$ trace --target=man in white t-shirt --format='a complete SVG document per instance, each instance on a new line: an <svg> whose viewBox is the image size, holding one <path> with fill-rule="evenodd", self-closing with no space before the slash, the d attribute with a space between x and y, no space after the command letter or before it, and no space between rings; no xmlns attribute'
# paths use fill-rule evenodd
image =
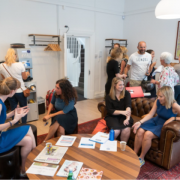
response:
<svg viewBox="0 0 180 180"><path fill-rule="evenodd" d="M146 53L146 43L144 41L140 41L142 42L139 42L137 47L138 49L138 51L134 53L130 56L124 73L127 74L131 66L131 70L130 85L131 87L136 86L140 86L143 79L144 79L147 73L147 75L149 74L149 70L151 63L151 55L148 53Z"/></svg>

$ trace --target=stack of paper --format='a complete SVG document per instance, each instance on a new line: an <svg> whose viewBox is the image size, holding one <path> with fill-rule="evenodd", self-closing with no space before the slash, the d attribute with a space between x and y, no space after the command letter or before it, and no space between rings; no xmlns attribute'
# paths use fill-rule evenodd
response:
<svg viewBox="0 0 180 180"><path fill-rule="evenodd" d="M68 147L64 147L52 146L52 152L51 154L47 154L46 146L41 152L34 160L39 162L43 162L55 164L59 164L59 163L64 155L68 149Z"/></svg>
<svg viewBox="0 0 180 180"><path fill-rule="evenodd" d="M93 141L98 143L103 144L109 139L109 134L101 132L99 132L96 134L91 138L90 137L90 141Z"/></svg>
<svg viewBox="0 0 180 180"><path fill-rule="evenodd" d="M26 172L27 173L31 174L35 174L47 176L51 176L53 177L59 166L60 165L55 165L44 163L34 162Z"/></svg>
<svg viewBox="0 0 180 180"><path fill-rule="evenodd" d="M66 136L62 135L57 142L56 145L63 146L72 146L74 142L76 139L76 137L74 136Z"/></svg>
<svg viewBox="0 0 180 180"><path fill-rule="evenodd" d="M76 179L79 173L79 171L80 171L83 164L82 162L74 161L65 160L65 161L56 175L59 176L64 177L68 177L69 169L72 169L73 171L73 175L75 179Z"/></svg>
<svg viewBox="0 0 180 180"><path fill-rule="evenodd" d="M95 142L90 141L90 138L88 138L82 137L78 147L81 148L87 148L94 149L95 147Z"/></svg>
<svg viewBox="0 0 180 180"><path fill-rule="evenodd" d="M109 139L106 143L102 144L101 143L100 150L105 151L110 151L117 152L117 141L109 141Z"/></svg>

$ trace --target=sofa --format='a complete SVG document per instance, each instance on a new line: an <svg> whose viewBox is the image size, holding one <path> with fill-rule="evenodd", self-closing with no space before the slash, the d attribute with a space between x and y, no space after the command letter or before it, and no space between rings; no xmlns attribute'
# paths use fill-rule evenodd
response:
<svg viewBox="0 0 180 180"><path fill-rule="evenodd" d="M175 165L180 162L180 121L174 121L164 126L163 127L161 131L161 135L160 139L158 138L152 140L152 144L150 149L144 158L168 170L169 169ZM132 110L132 115L131 115L134 121L134 123L140 120L143 115L148 114L148 113L151 109L153 105L154 101L147 98L137 98L131 100ZM98 105L98 109L101 113L101 117L103 118L106 116L107 112L105 104L105 102L100 102ZM128 141L128 146L130 146L133 150L134 146L134 143L135 135L131 129L131 132L130 137Z"/></svg>

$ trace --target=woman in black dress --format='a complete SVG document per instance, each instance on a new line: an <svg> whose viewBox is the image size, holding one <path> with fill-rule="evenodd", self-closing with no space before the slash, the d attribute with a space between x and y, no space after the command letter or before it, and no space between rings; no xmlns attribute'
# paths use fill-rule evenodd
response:
<svg viewBox="0 0 180 180"><path fill-rule="evenodd" d="M115 132L115 139L121 132L121 141L128 141L130 135L130 131L133 123L133 119L131 117L131 99L130 94L129 92L125 90L124 83L123 79L119 78L120 77L115 77L114 79L113 77L111 89L109 95L106 96L106 103L107 115L105 118L107 125L109 129L113 128Z"/></svg>
<svg viewBox="0 0 180 180"><path fill-rule="evenodd" d="M148 81L151 81L151 79L155 79L155 74L153 77L152 75L155 70L155 67L154 67L156 64L156 62L153 62L153 59L155 55L155 52L152 50L150 49L146 51L147 53L151 54L152 58L151 62L150 75L148 77ZM154 100L157 96L156 95L156 86L153 86L155 87L151 90L149 91L145 91L151 93L151 96L147 96L147 98L154 98Z"/></svg>
<svg viewBox="0 0 180 180"><path fill-rule="evenodd" d="M110 91L112 79L115 77L126 78L127 75L124 74L120 75L120 70L118 66L120 65L118 65L118 61L120 58L121 60L123 56L122 51L120 48L113 48L111 51L111 57L108 57L107 62L107 66L106 70L108 77L107 84L106 82L105 89L106 95L108 95Z"/></svg>

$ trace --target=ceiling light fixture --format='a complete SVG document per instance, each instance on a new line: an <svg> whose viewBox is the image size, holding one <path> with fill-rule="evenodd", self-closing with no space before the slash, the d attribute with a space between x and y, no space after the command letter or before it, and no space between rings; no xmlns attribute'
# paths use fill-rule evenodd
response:
<svg viewBox="0 0 180 180"><path fill-rule="evenodd" d="M180 18L180 0L161 0L157 5L155 9L155 14L156 18L161 19L176 19Z"/></svg>

